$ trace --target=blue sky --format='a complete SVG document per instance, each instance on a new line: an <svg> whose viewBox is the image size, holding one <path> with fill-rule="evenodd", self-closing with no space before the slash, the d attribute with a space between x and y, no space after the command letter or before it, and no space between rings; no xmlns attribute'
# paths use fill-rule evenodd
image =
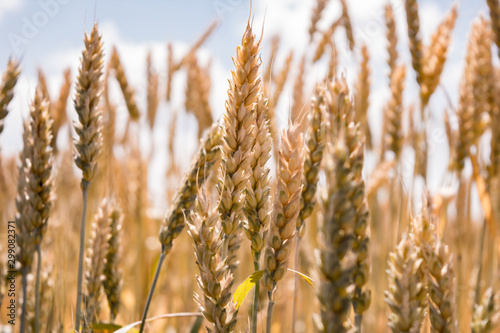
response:
<svg viewBox="0 0 500 333"><path fill-rule="evenodd" d="M248 17L250 2L246 0L65 0L0 0L0 71L4 68L10 55L22 58L23 71L0 144L3 153L12 154L21 149L21 121L26 115L37 82L36 69L41 66L46 74L50 93L57 97L64 68L71 67L75 77L83 44L82 40L84 31L89 31L96 19L99 23L107 54L113 45L117 46L130 82L137 90L137 99L141 108L145 105L145 59L147 50L152 50L154 64L164 81L166 62L166 45L168 41L174 42L176 58L180 58L192 42L216 19L220 20L219 26L199 52L202 63L211 59L212 92L211 105L216 119L223 113L229 75L235 50L240 41ZM253 0L253 14L254 30L259 36L265 16L262 56L265 67L268 55L269 40L277 33L283 36L276 62L279 68L289 49L296 50L291 78L302 53L307 50L308 30L313 0ZM385 62L387 55L382 9L387 0L349 0L349 6L357 41L367 44L371 55L372 79L371 105L369 115L374 127L380 127L382 108L389 96ZM450 54L443 76L443 85L455 102L460 80L468 33L472 19L482 13L488 15L486 1L466 0L459 2L459 13ZM166 162L163 152L169 120L173 109L183 109L183 100L185 77L178 75L175 82L174 99L170 104L162 103L159 110L158 123L154 136L160 151L153 164L152 174L163 172ZM423 39L427 42L453 2L448 0L436 1L419 1ZM187 165L196 145L194 118L181 112L179 123L181 139L176 143L183 164ZM410 65L407 43L405 15L402 0L391 0L395 9L399 39L399 50L402 61ZM336 41L342 57L340 64L352 84L355 78L359 59L346 52L345 38L340 30L336 35ZM431 107L437 130L444 131L439 126L446 101L442 89L431 100ZM340 7L337 0L330 0L319 26L323 30L339 15ZM406 104L414 103L418 99L413 71L408 66ZM285 97L277 108L281 126L286 125L291 89L290 83L285 90ZM320 62L309 74L306 85L311 89L316 81L324 76L325 64ZM436 183L446 166L437 155L430 163L442 171L436 172ZM439 152L446 152L447 143L438 140ZM141 137L141 144L148 150L150 137ZM125 122L126 112L122 105L119 121ZM164 82L160 80L160 89L163 93ZM70 115L75 112L68 103ZM114 98L119 101L119 93L115 93ZM16 46L13 40L22 41Z"/></svg>

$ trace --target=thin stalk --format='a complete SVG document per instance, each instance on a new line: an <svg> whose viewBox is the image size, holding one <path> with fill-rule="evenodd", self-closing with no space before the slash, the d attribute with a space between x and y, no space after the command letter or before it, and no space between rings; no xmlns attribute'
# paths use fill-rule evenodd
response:
<svg viewBox="0 0 500 333"><path fill-rule="evenodd" d="M26 312L27 292L27 278L28 268L23 266L21 270L22 278L22 292L23 296L22 311L21 316L20 333L24 333L25 332L26 320Z"/></svg>
<svg viewBox="0 0 500 333"><path fill-rule="evenodd" d="M274 305L274 300L272 300L272 291L269 291L268 293L269 299L267 312L266 329L266 333L271 333L272 314L273 309ZM274 282L273 284L273 289L276 284Z"/></svg>
<svg viewBox="0 0 500 333"><path fill-rule="evenodd" d="M77 295L75 317L75 331L80 332L81 309L82 297L83 271L84 258L85 240L86 215L87 211L88 201L88 190L90 182L86 181L82 179L82 189L83 205L81 219L80 242L79 254Z"/></svg>
<svg viewBox="0 0 500 333"><path fill-rule="evenodd" d="M355 313L355 328L356 328L355 332L357 333L361 333L361 328L363 315L361 314Z"/></svg>
<svg viewBox="0 0 500 333"><path fill-rule="evenodd" d="M35 333L39 333L40 329L39 317L40 309L40 280L41 262L42 264L41 255L41 246L39 243L36 248L37 254L37 268L36 275L35 296Z"/></svg>
<svg viewBox="0 0 500 333"><path fill-rule="evenodd" d="M141 324L139 332L141 333L143 332L149 308L156 285L158 280L162 265L166 256L166 253L165 253L162 248L162 253L161 253L155 273L154 277L148 296L143 314L141 322Z"/></svg>
<svg viewBox="0 0 500 333"><path fill-rule="evenodd" d="M297 274L294 274L294 290L292 304L291 328L291 332L294 333L295 331L296 312L297 303L298 299L299 279ZM299 258L299 250L300 246L299 245L301 238L299 235L300 230L297 227L297 235L295 243L294 256L294 270L296 271L300 271Z"/></svg>
<svg viewBox="0 0 500 333"><path fill-rule="evenodd" d="M481 278L483 266L483 258L484 246L486 230L486 220L484 220L483 223L481 234L480 246L479 259L479 266L477 274L477 278L475 292L475 300L474 304L480 304L481 298Z"/></svg>
<svg viewBox="0 0 500 333"><path fill-rule="evenodd" d="M259 299L260 287L260 286L260 280L256 282L255 286L253 304L252 318L251 333L256 333L257 331L258 308ZM255 272L259 271L260 269L260 264L259 260L260 256L260 252L256 252L255 255L254 264L254 268Z"/></svg>

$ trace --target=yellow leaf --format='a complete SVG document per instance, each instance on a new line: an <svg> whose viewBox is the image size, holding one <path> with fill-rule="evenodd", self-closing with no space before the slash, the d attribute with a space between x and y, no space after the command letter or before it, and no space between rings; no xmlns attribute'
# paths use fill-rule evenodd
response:
<svg viewBox="0 0 500 333"><path fill-rule="evenodd" d="M301 277L312 287L314 287L314 283L312 279L308 276L302 273L289 268L288 270L294 273L295 273Z"/></svg>
<svg viewBox="0 0 500 333"><path fill-rule="evenodd" d="M239 308L250 291L254 286L262 277L264 273L264 270L259 270L250 275L247 279L240 284L236 290L233 295L233 302L236 306L237 310Z"/></svg>

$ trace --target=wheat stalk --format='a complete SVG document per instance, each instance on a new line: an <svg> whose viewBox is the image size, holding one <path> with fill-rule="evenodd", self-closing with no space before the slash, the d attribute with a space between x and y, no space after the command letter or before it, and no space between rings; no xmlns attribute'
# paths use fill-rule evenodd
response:
<svg viewBox="0 0 500 333"><path fill-rule="evenodd" d="M85 49L82 53L81 63L76 85L76 95L74 103L79 122L75 123L74 128L78 136L75 142L76 153L75 160L76 166L82 170L82 177L81 184L83 200L83 205L81 223L78 273L77 300L75 315L75 325L74 329L79 332L80 328L83 273L83 261L85 245L85 234L86 214L88 199L88 189L97 167L97 161L102 145L102 134L101 113L98 106L102 90L103 55L101 37L99 36L97 23L95 23L89 37L86 33L84 39Z"/></svg>

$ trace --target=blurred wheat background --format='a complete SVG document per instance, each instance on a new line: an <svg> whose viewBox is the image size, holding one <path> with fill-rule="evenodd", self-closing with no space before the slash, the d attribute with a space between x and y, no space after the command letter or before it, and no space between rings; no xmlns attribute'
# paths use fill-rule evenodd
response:
<svg viewBox="0 0 500 333"><path fill-rule="evenodd" d="M472 1L356 0L266 1L218 0L183 3L175 1L113 1L17 0L0 3L0 67L3 73L0 89L0 332L113 332L128 324L159 315L168 316L136 325L132 330L154 332L315 332L499 332L498 224L500 220L500 172L499 91L500 3L496 0ZM9 325L8 232L8 221L16 221L16 326Z"/></svg>

